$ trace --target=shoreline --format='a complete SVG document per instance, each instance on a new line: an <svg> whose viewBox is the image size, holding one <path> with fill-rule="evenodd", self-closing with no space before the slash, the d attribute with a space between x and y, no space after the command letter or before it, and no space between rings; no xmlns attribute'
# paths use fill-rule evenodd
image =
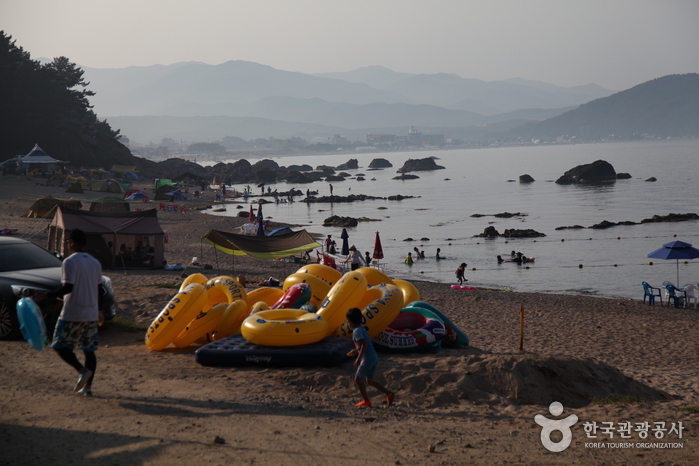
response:
<svg viewBox="0 0 699 466"><path fill-rule="evenodd" d="M504 291L481 288L473 291L451 289L449 284L411 280L424 300L447 315L470 338L472 347L430 353L381 354L377 379L397 393L395 405L386 410L376 391L370 391L376 406L368 411L353 408L358 398L349 362L330 368L225 368L200 366L193 361L195 346L152 353L143 342L144 332L131 333L108 325L101 334L94 399L76 398L71 389L75 376L51 351L33 352L24 341L0 342L0 356L6 377L0 395L6 402L0 416L5 461L37 462L47 453L96 464L145 462L151 464L190 464L193 459L219 464L225 462L292 463L301 462L351 464L374 461L384 464L501 464L518 461L537 463L657 463L665 460L690 465L699 454L699 433L695 409L699 409L699 314L694 310L645 305L634 299ZM203 246L199 238L211 228L229 230L247 219L206 215L191 208L186 214L158 211L159 222L171 234L164 253L169 263L188 264L195 255L214 269L190 268L184 273L203 272L211 278L219 275L214 258L218 257L222 273L244 274L249 280L280 279L298 269L300 264L214 254L212 246ZM178 290L145 286L156 283L181 284L182 271L159 270L105 270L112 280L120 316L144 325L150 323ZM683 448L588 448L586 442L616 442L618 438L587 439L582 424L591 421L684 423L684 438L668 435L662 442L683 443ZM18 237L31 236L30 240L45 247L47 220L20 217L31 201L12 201L16 197L64 196L65 188L36 185L26 179L3 177L0 189L0 228L18 229ZM565 452L554 454L544 449L540 441L541 428L532 421L536 413L549 417L547 402L560 397L567 415L573 413L581 420L573 427L573 443ZM524 351L518 351L520 306L525 309ZM363 438L361 452L345 438ZM86 192L81 198L100 198L102 193Z"/></svg>

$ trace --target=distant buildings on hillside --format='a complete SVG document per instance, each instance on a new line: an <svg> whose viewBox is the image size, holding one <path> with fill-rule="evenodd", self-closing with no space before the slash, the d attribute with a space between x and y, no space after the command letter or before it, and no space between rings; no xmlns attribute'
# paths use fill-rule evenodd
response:
<svg viewBox="0 0 699 466"><path fill-rule="evenodd" d="M392 145L415 146L441 146L445 145L445 138L443 134L425 134L416 130L413 126L406 135L382 134L367 134L367 143L371 145L378 145L385 144Z"/></svg>

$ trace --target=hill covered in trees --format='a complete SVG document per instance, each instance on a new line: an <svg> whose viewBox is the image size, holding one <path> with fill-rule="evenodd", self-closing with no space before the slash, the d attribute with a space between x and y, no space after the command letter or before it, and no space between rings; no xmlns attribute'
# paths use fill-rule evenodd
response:
<svg viewBox="0 0 699 466"><path fill-rule="evenodd" d="M72 166L110 167L114 164L141 165L144 160L133 156L127 148L118 141L118 131L113 131L106 121L100 121L92 110L88 98L95 94L87 89L88 83L83 80L83 71L65 57L56 58L50 63L42 64L35 60L4 31L0 31L0 129L0 161L29 152L35 144L39 144L46 152L57 159L69 161Z"/></svg>
<svg viewBox="0 0 699 466"><path fill-rule="evenodd" d="M579 140L598 140L610 138L631 139L645 136L660 137L699 137L699 74L690 73L681 75L669 75L646 82L610 96L591 101L561 115L540 122L525 124L506 133L505 139L516 137L538 139L547 139L559 137L574 137Z"/></svg>

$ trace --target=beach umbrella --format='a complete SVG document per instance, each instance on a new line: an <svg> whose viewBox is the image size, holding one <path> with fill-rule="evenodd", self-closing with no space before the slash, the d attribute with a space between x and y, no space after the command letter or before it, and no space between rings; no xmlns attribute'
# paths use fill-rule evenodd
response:
<svg viewBox="0 0 699 466"><path fill-rule="evenodd" d="M348 240L349 236L345 228L343 228L341 235L341 237L343 241L342 245L341 254L347 256L349 253L349 242Z"/></svg>
<svg viewBox="0 0 699 466"><path fill-rule="evenodd" d="M699 258L699 249L692 247L692 245L688 243L680 241L675 241L665 244L660 248L648 254L647 257L650 258L669 260L675 259L677 264L677 281L676 285L680 287L679 276L679 260L689 260Z"/></svg>
<svg viewBox="0 0 699 466"><path fill-rule="evenodd" d="M262 206L260 203L258 206L257 219L258 223L257 230L257 236L265 236L264 223L264 219L262 213Z"/></svg>
<svg viewBox="0 0 699 466"><path fill-rule="evenodd" d="M374 248L372 258L375 259L379 260L384 258L384 256L380 239L379 232L376 232L376 235Z"/></svg>
<svg viewBox="0 0 699 466"><path fill-rule="evenodd" d="M255 217L253 211L253 207L251 203L249 213L248 220L250 223L254 222Z"/></svg>

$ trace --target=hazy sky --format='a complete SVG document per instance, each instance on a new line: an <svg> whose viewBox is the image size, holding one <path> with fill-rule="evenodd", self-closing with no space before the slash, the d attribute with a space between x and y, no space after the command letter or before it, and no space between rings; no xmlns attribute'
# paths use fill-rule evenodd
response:
<svg viewBox="0 0 699 466"><path fill-rule="evenodd" d="M65 56L83 67L112 68L193 61L216 64L231 60L248 60L284 70L308 73L346 71L368 65L382 65L396 71L414 73L446 72L489 81L518 77L569 86L593 83L618 91L664 75L699 71L699 0L247 0L0 0L0 27L35 58Z"/></svg>

